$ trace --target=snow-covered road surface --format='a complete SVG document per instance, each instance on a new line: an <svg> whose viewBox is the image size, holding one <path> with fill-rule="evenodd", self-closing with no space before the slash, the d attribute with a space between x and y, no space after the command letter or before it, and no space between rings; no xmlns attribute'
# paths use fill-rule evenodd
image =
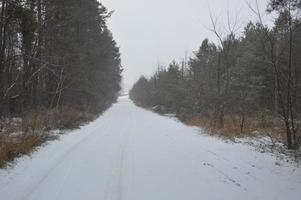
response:
<svg viewBox="0 0 301 200"><path fill-rule="evenodd" d="M60 140L51 142L46 147L42 147L30 157L24 157L19 159L15 167L8 170L0 170L0 200L7 200L202 200L275 200L280 199L301 200L301 169L283 161L277 161L274 156L257 152L247 145L227 143L214 137L200 134L201 130L183 125L174 119L164 117L137 107L128 98L122 97L116 104L97 120L77 130L63 136Z"/></svg>

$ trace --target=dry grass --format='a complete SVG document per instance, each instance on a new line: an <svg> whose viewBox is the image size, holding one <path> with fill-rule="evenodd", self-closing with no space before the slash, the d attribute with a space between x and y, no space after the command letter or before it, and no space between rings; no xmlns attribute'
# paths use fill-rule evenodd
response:
<svg viewBox="0 0 301 200"><path fill-rule="evenodd" d="M210 134L219 137L223 139L234 141L244 141L262 153L267 152L273 153L281 159L285 157L288 160L299 163L301 158L301 154L300 150L291 151L287 149L286 144L286 131L284 127L283 121L272 116L267 116L254 115L246 117L244 128L242 132L239 118L227 117L225 119L223 128L219 128L214 120L210 120L205 118L195 116L182 119L183 122L189 125L200 127ZM299 141L301 141L301 133L300 129L298 134L299 138ZM239 140L244 137L247 140Z"/></svg>
<svg viewBox="0 0 301 200"><path fill-rule="evenodd" d="M65 107L58 111L55 110L51 111L47 111L42 109L38 111L34 111L26 113L21 119L6 119L1 121L0 132L0 168L6 167L7 163L13 161L17 157L22 155L31 153L34 149L42 144L48 140L56 137L52 135L50 130L54 130L58 129L62 130L69 129L73 129L77 128L84 123L90 121L94 119L94 115L75 110L70 107Z"/></svg>
<svg viewBox="0 0 301 200"><path fill-rule="evenodd" d="M22 131L25 132L34 132L37 130L49 130L58 129L62 130L67 129L76 129L82 124L86 122L91 121L93 120L95 116L91 114L76 110L70 107L63 107L60 111L55 110L49 111L45 111L41 110L41 111L30 112L25 115L22 122Z"/></svg>
<svg viewBox="0 0 301 200"><path fill-rule="evenodd" d="M265 119L257 115L253 115L246 118L244 124L243 128L241 128L241 121L239 117L225 117L224 122L224 127L221 128L217 126L216 122L213 120L207 119L200 117L195 116L183 119L183 122L189 125L197 126L203 128L211 134L231 139L236 137L244 137L265 136L269 137L274 141L280 142L284 142L285 130L283 130L283 126L282 122L278 119L269 117Z"/></svg>
<svg viewBox="0 0 301 200"><path fill-rule="evenodd" d="M15 139L17 138L1 138L0 153L0 168L1 168L5 167L8 162L12 161L17 157L21 156L22 155L31 153L35 147L39 146L45 142L47 138L40 135L36 134L35 135L31 135L25 136L21 138Z"/></svg>
<svg viewBox="0 0 301 200"><path fill-rule="evenodd" d="M50 115L50 119L52 122L52 126L58 129L75 129L79 127L82 124L88 121L92 121L93 120L95 116L89 113L87 113L72 109L71 107L65 107L59 112L53 112L51 117Z"/></svg>

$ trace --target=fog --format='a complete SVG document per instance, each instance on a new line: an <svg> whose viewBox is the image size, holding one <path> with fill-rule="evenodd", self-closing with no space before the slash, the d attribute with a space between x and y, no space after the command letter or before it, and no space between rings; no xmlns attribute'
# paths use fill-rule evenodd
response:
<svg viewBox="0 0 301 200"><path fill-rule="evenodd" d="M218 21L219 28L221 32L225 32L228 16L233 26L234 22L238 22L236 27L240 27L236 34L241 34L245 25L251 20L255 20L258 18L252 13L245 0L151 0L102 0L101 2L110 10L115 11L108 23L110 28L120 48L122 56L122 64L124 68L123 79L124 90L126 91L131 88L133 83L142 75L149 76L154 72L159 65L166 65L174 59L180 60L186 56L192 56L194 50L197 50L203 39L208 38L213 41L217 42L216 38L213 33L209 30L211 26L210 14L210 10ZM267 0L258 0L261 13L265 12ZM251 0L254 6L255 0Z"/></svg>

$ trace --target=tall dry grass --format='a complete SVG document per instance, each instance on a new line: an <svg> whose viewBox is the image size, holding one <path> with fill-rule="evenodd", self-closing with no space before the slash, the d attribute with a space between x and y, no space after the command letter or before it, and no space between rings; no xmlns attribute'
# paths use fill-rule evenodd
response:
<svg viewBox="0 0 301 200"><path fill-rule="evenodd" d="M41 145L50 139L56 138L56 136L51 134L51 130L55 130L58 129L62 130L71 129L75 129L84 123L85 123L94 119L94 115L76 110L70 107L65 107L60 110L53 110L49 111L41 109L36 111L27 112L20 120L10 119L6 119L1 121L0 133L0 168L7 166L7 164L15 159L15 158L25 154L30 154L37 147Z"/></svg>
<svg viewBox="0 0 301 200"><path fill-rule="evenodd" d="M210 134L211 134L231 139L237 137L244 137L265 136L269 137L273 140L285 143L285 131L283 128L283 124L281 120L274 117L263 117L259 115L254 115L249 116L245 117L244 122L242 127L242 121L240 117L236 116L229 116L225 117L224 122L224 127L219 127L214 119L210 119L197 116L193 116L187 117L181 120L186 124L200 127L206 130Z"/></svg>

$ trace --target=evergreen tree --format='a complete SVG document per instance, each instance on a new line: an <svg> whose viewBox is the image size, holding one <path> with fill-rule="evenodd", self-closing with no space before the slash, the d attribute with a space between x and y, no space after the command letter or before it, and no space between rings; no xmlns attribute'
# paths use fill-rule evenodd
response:
<svg viewBox="0 0 301 200"><path fill-rule="evenodd" d="M25 111L41 107L58 109L68 105L78 109L99 112L106 108L115 100L120 89L121 73L122 72L119 49L106 25L106 21L110 16L106 8L96 0L54 0L50 1L40 0L2 0L0 10L0 79L1 83L0 90L0 110L1 116L14 115L20 115Z"/></svg>

